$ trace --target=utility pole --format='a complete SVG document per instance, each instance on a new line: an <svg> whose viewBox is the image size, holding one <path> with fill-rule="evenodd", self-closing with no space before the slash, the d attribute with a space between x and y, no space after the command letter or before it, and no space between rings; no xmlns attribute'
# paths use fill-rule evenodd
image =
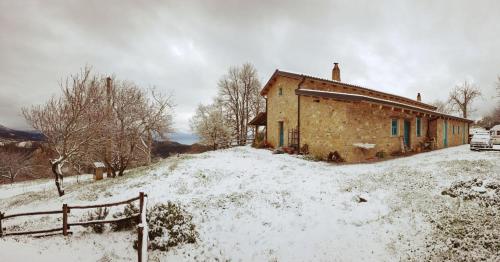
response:
<svg viewBox="0 0 500 262"><path fill-rule="evenodd" d="M109 133L112 127L110 122L112 113L111 97L112 89L112 81L111 77L107 77L106 80L106 89L107 107L106 105L107 114L105 123L106 127L104 130L105 130L107 139L105 151L105 155L107 170L107 175L108 179L112 174L111 170L111 166L107 163L111 163L111 144L111 134Z"/></svg>

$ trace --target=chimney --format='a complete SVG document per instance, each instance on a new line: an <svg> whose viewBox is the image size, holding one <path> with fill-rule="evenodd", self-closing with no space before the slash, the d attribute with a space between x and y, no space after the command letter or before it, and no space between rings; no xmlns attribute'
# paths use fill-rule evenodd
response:
<svg viewBox="0 0 500 262"><path fill-rule="evenodd" d="M332 80L341 82L340 74L340 70L338 65L339 64L335 62L334 64L334 68L332 70Z"/></svg>
<svg viewBox="0 0 500 262"><path fill-rule="evenodd" d="M419 92L417 95L417 101L421 102L421 95Z"/></svg>
<svg viewBox="0 0 500 262"><path fill-rule="evenodd" d="M111 77L107 77L106 80L106 89L108 98L109 98L111 91L112 81Z"/></svg>

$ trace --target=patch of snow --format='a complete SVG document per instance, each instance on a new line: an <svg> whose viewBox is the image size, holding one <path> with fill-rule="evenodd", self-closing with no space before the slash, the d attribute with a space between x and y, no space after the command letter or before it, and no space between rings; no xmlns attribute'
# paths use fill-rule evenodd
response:
<svg viewBox="0 0 500 262"><path fill-rule="evenodd" d="M12 212L59 209L63 203L84 204L118 201L137 196L140 191L148 193L148 206L169 201L181 203L192 216L199 235L198 243L175 248L168 252L149 252L152 261L212 261L216 259L242 261L401 261L426 249L425 236L431 232L430 218L440 211L440 207L456 204L453 198L441 195L441 191L453 182L472 177L495 180L500 179L500 165L497 152L473 152L465 145L375 163L347 165L340 165L309 161L289 155L273 155L271 151L240 147L193 155L169 158L152 167L134 170L121 177L97 181L87 180L81 184L68 183L65 197L58 198L53 181L40 181L24 185L0 186L0 210ZM131 248L137 232L106 233L99 235L71 228L74 234L68 237L57 236L41 239L26 237L11 237L0 240L0 261L7 261L12 257L20 256L34 247L40 257L58 253L58 260L83 261L109 260L114 261L136 260L137 252ZM58 217L43 216L37 220L17 220L9 223L35 227L41 223L59 225ZM82 215L72 211L71 219L76 220ZM356 197L363 197L367 202L358 202ZM110 213L120 210L114 207Z"/></svg>
<svg viewBox="0 0 500 262"><path fill-rule="evenodd" d="M377 144L361 143L354 143L353 146L365 149L371 149L375 147L376 145Z"/></svg>
<svg viewBox="0 0 500 262"><path fill-rule="evenodd" d="M100 162L93 162L94 168L104 168L106 167L104 163Z"/></svg>

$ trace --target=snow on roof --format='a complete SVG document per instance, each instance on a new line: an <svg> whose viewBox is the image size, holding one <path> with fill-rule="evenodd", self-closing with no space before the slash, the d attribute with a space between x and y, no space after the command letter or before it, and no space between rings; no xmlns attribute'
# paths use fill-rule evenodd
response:
<svg viewBox="0 0 500 262"><path fill-rule="evenodd" d="M93 164L95 168L105 168L106 167L104 163L100 162L94 162Z"/></svg>

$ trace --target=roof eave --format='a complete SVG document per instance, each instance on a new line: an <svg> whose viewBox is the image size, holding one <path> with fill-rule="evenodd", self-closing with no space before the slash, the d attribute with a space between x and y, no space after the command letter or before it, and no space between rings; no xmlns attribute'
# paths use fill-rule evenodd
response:
<svg viewBox="0 0 500 262"><path fill-rule="evenodd" d="M386 106L397 107L404 109L416 111L427 114L433 115L455 119L471 123L475 121L464 118L448 115L443 113L437 112L430 110L396 102L376 98L368 96L353 94L336 92L320 91L304 89L298 89L294 92L298 95L304 95L318 97L328 98L349 101L361 101L386 105Z"/></svg>

